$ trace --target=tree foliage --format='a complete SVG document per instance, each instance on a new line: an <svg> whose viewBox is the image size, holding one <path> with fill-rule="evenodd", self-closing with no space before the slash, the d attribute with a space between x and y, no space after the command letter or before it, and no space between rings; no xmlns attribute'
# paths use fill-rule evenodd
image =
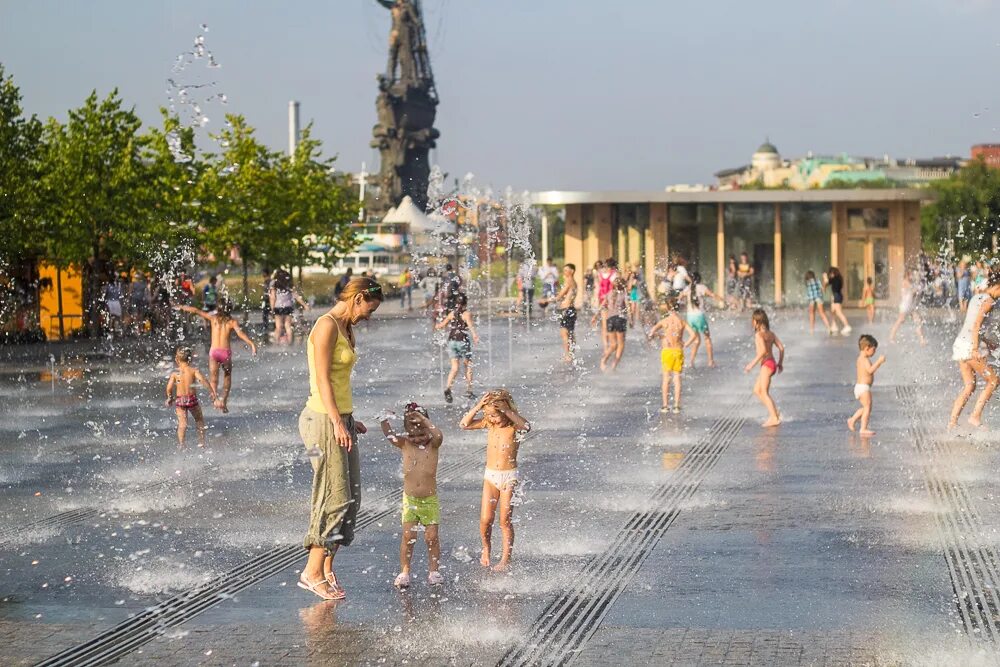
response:
<svg viewBox="0 0 1000 667"><path fill-rule="evenodd" d="M0 260L19 262L47 261L62 266L77 265L88 274L87 300L94 303L100 284L112 270L132 268L155 269L154 255L182 246L196 249L197 259L217 263L239 258L245 275L250 261L268 268L320 265L329 266L357 244L351 226L354 214L350 184L333 170L334 158L323 158L321 144L307 127L293 157L272 150L257 140L244 116L230 114L207 154L196 145L194 130L162 108L160 126L143 129L141 120L114 90L102 99L94 90L78 109L69 110L66 122L23 117L20 90L0 65Z"/></svg>
<svg viewBox="0 0 1000 667"><path fill-rule="evenodd" d="M994 236L1000 234L1000 170L989 167L981 158L973 161L947 179L932 183L930 189L935 199L921 211L923 236L927 243L939 247L944 243L953 244L954 253L959 256L967 254L977 258L992 254Z"/></svg>

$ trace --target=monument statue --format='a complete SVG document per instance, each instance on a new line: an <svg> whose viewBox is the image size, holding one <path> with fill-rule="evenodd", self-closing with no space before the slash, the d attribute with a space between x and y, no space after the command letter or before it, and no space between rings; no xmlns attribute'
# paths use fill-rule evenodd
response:
<svg viewBox="0 0 1000 667"><path fill-rule="evenodd" d="M392 23L389 39L389 54L386 72L378 76L379 92L376 102L378 123L373 130L372 147L379 149L381 162L378 180L380 194L374 208L376 212L384 212L407 196L422 210L426 209L429 172L428 154L440 133L433 127L438 101L428 55L423 18L419 0L375 0L391 11Z"/></svg>

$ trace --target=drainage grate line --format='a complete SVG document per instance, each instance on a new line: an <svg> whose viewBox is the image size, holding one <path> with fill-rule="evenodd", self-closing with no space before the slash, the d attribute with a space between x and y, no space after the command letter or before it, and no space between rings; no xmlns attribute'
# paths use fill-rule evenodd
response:
<svg viewBox="0 0 1000 667"><path fill-rule="evenodd" d="M909 429L914 447L922 456L921 465L926 488L933 501L946 510L934 513L955 598L955 604L967 634L992 642L1000 640L1000 626L998 622L1000 603L998 557L995 548L979 544L982 534L982 523L968 488L964 483L947 480L940 475L940 468L950 466L942 457L954 455L951 445L932 436L917 403L917 395L913 386L897 387L897 396L914 425Z"/></svg>
<svg viewBox="0 0 1000 667"><path fill-rule="evenodd" d="M154 640L170 628L178 626L219 604L235 594L287 569L306 558L306 551L298 544L278 547L256 556L210 581L178 593L111 628L91 639L37 663L38 667L77 666L102 665L111 663ZM397 489L378 498L375 503L389 505L381 510L360 510L355 529L367 528L396 514L402 491ZM481 447L461 459L441 467L439 471L439 483L450 481L457 476L482 465L485 447Z"/></svg>
<svg viewBox="0 0 1000 667"><path fill-rule="evenodd" d="M650 497L650 503L658 508L634 513L602 554L587 562L571 587L547 605L539 616L534 628L523 643L510 649L498 663L502 666L545 664L560 665L570 661L596 630L658 542L680 514L680 504L696 492L704 479L738 434L746 420L737 414L748 399L744 399L714 424L685 457L676 474L656 489Z"/></svg>

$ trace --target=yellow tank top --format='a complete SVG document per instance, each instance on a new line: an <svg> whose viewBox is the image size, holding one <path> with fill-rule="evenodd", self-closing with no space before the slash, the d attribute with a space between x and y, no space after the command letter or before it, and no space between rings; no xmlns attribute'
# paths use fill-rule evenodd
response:
<svg viewBox="0 0 1000 667"><path fill-rule="evenodd" d="M356 360L356 354L339 324L332 316L324 315L334 321L338 335L331 356L329 372L329 376L333 390L334 399L338 409L343 415L353 412L352 394L350 380L352 370ZM315 353L311 331L307 341L307 358L309 369L310 393L306 406L313 411L325 414L327 412L319 392L314 361Z"/></svg>

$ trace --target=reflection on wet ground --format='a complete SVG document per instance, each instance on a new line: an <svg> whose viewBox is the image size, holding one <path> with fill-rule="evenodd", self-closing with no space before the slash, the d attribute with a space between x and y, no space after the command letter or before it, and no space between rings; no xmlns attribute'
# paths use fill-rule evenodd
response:
<svg viewBox="0 0 1000 667"><path fill-rule="evenodd" d="M402 595L391 587L397 565L399 462L396 449L372 435L361 440L365 528L336 562L349 599L339 603L319 602L294 586L302 561L300 539L307 518L310 474L295 422L308 388L302 348L269 346L256 360L236 349L236 382L228 416L208 409L209 448L177 451L172 410L161 406L168 365L155 358L133 364L107 360L23 371L10 361L0 374L0 572L0 636L15 664L36 662L118 626L133 644L118 657L164 664L290 664L304 661L532 664L561 655L602 665L671 656L681 664L713 659L780 664L829 662L920 663L930 655L992 660L993 649L966 626L980 616L956 603L953 576L967 568L967 592L989 611L994 571L969 559L994 555L998 522L986 509L997 490L994 438L987 433L946 435L937 426L958 375L892 345L876 383L873 439L850 434L843 423L852 410L854 339L809 337L791 311L774 318L790 356L772 391L787 423L762 430L763 408L748 397L752 380L739 371L752 353L743 321L719 320L713 330L720 369L695 369L685 374L685 413L659 416L658 351L630 337L622 369L614 375L596 372L597 340L582 330L582 362L576 370L560 365L557 329L545 320L507 346L507 324L495 326L490 384L508 386L536 429L521 451L526 490L515 510L517 566L509 576L483 572L477 564L483 436L456 429L465 405L444 405L437 373L441 353L429 345L423 320L374 321L361 332L355 391L359 418L374 423L373 415L416 398L446 433L441 467L452 466L441 486L443 587L426 586L426 553L415 549L413 589ZM948 561L941 548L958 539L967 547Z"/></svg>

